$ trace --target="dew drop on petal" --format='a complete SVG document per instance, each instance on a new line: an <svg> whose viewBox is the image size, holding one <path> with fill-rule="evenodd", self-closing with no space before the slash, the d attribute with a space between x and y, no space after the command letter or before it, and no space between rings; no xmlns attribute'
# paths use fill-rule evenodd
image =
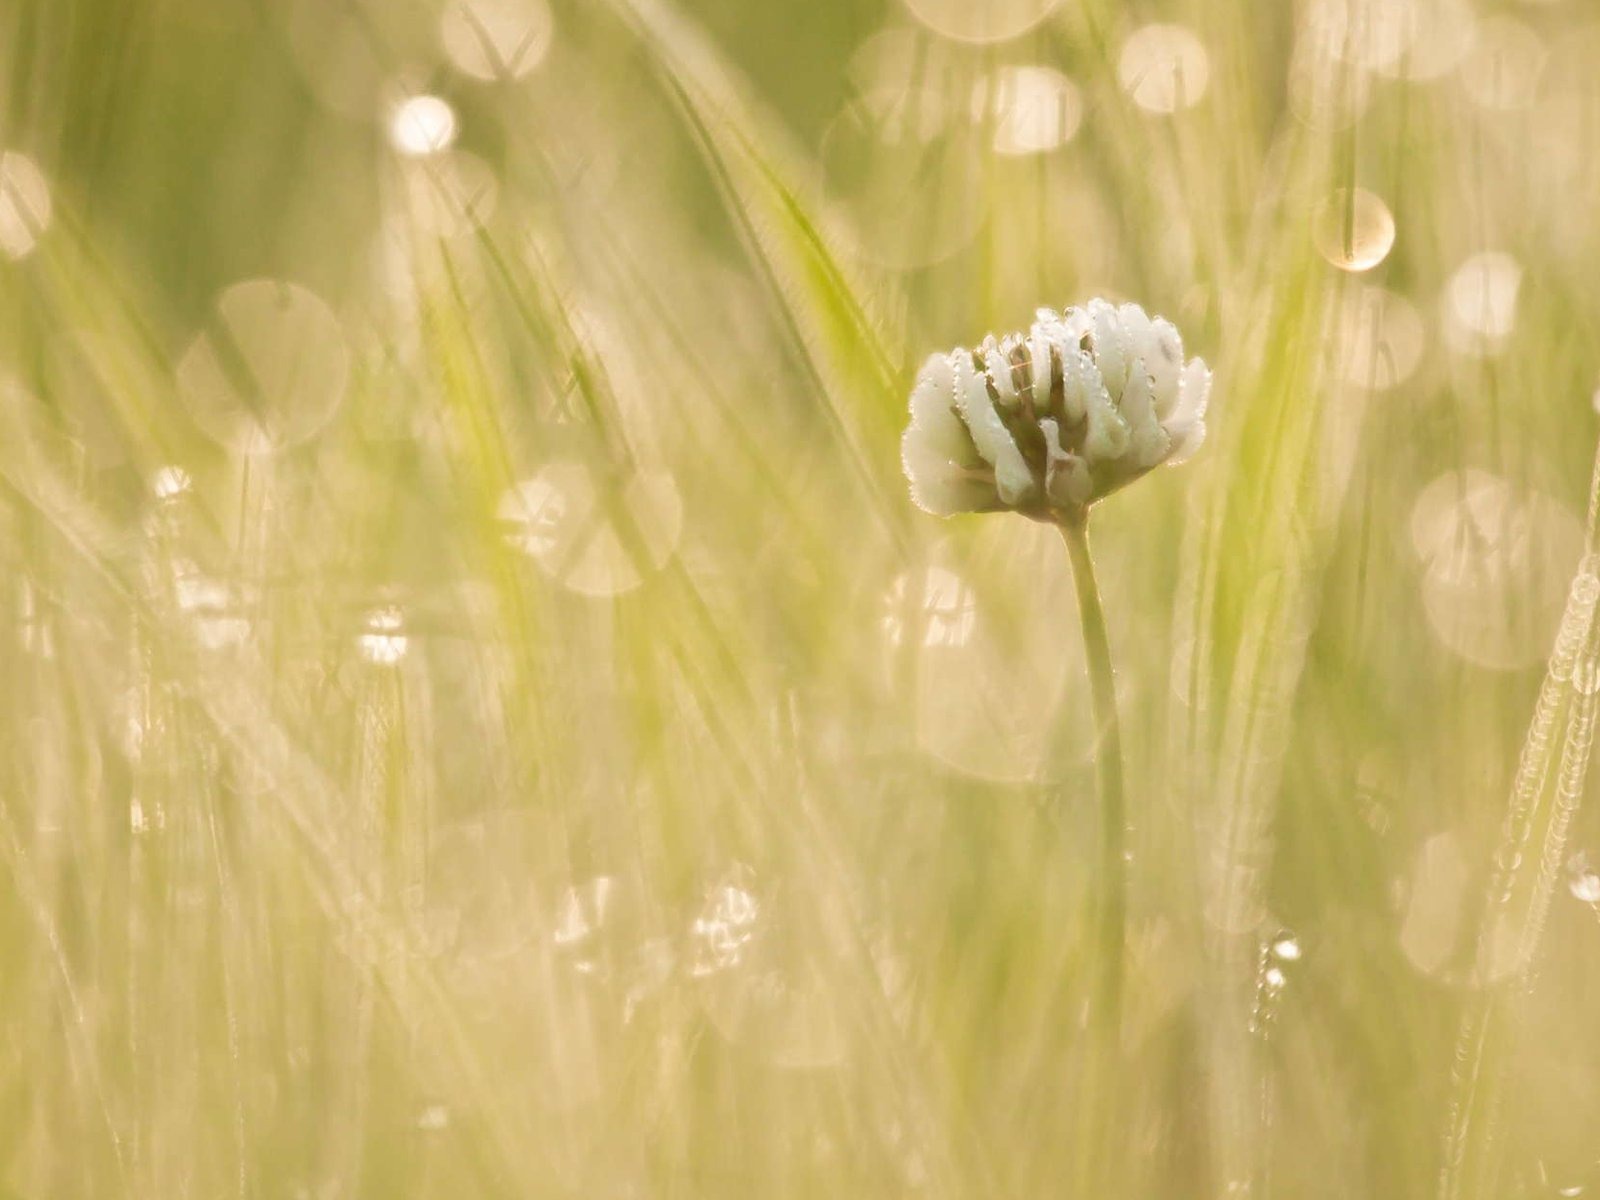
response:
<svg viewBox="0 0 1600 1200"><path fill-rule="evenodd" d="M1394 244L1396 232L1394 219L1388 207L1380 197L1362 188L1340 188L1318 206L1313 219L1313 234L1318 250L1328 262L1342 270L1354 273L1370 270L1384 260Z"/></svg>
<svg viewBox="0 0 1600 1200"><path fill-rule="evenodd" d="M1171 113L1194 106L1204 97L1209 81L1209 56L1201 40L1186 27L1168 24L1149 24L1129 35L1120 52L1117 71L1120 84L1138 106L1152 113Z"/></svg>
<svg viewBox="0 0 1600 1200"><path fill-rule="evenodd" d="M408 157L425 157L445 151L454 143L457 133L457 122L454 109L439 96L424 94L410 97L396 104L391 114L389 128L391 142L398 152Z"/></svg>
<svg viewBox="0 0 1600 1200"><path fill-rule="evenodd" d="M440 39L448 57L461 72L485 81L517 80L532 72L542 62L549 48L553 31L553 17L547 0L451 0L440 18Z"/></svg>
<svg viewBox="0 0 1600 1200"><path fill-rule="evenodd" d="M44 176L32 159L16 151L0 152L0 254L15 261L29 255L50 225L53 211L50 190Z"/></svg>

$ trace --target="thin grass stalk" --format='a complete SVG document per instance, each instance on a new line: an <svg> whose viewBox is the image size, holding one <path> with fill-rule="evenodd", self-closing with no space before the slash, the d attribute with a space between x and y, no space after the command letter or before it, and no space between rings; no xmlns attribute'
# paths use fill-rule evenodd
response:
<svg viewBox="0 0 1600 1200"><path fill-rule="evenodd" d="M1523 876L1524 850L1532 839L1540 804L1555 766L1555 735L1563 734L1556 788L1526 922L1517 945L1513 978L1507 987L1487 987L1465 1007L1456 1041L1450 1107L1439 1175L1439 1200L1487 1192L1493 1181L1489 1156L1496 1097L1481 1094L1496 1065L1488 1062L1490 1050L1497 1042L1506 1001L1529 987L1554 877L1547 864L1559 859L1571 818L1578 805L1592 750L1595 708L1590 680L1573 701L1575 672L1593 673L1595 665L1595 619L1600 583L1595 573L1595 549L1600 540L1600 450L1598 446L1591 481L1584 557L1574 575L1518 763L1480 921L1475 964L1482 972L1491 970L1498 948L1499 919Z"/></svg>

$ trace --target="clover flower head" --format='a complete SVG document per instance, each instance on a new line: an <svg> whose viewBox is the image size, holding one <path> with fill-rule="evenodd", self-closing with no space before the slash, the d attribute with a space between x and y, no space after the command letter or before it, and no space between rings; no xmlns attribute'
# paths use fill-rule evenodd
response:
<svg viewBox="0 0 1600 1200"><path fill-rule="evenodd" d="M910 422L902 438L902 462L915 503L935 516L1010 509L1046 521L1056 514L1078 512L1161 464L1176 465L1191 456L1202 443L1212 374L1199 358L1184 362L1181 336L1169 321L1151 317L1139 306L1096 299L1062 313L1040 308L1030 329L930 357L919 372L910 400Z"/></svg>

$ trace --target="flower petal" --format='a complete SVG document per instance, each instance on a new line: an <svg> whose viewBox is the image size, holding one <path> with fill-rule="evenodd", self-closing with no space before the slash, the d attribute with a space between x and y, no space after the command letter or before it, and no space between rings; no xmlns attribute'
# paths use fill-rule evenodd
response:
<svg viewBox="0 0 1600 1200"><path fill-rule="evenodd" d="M1102 298L1090 301L1087 311L1093 323L1092 353L1095 364L1114 402L1120 398L1122 389L1126 382L1130 358L1129 340L1115 308Z"/></svg>
<svg viewBox="0 0 1600 1200"><path fill-rule="evenodd" d="M1171 413L1171 421L1184 422L1205 417L1211 386L1211 372L1200 358L1191 359L1184 369L1180 383L1178 399Z"/></svg>
<svg viewBox="0 0 1600 1200"><path fill-rule="evenodd" d="M1204 417L1208 404L1212 374L1201 359L1195 358L1184 369L1179 396L1174 415L1163 423L1172 441L1172 449L1165 461L1170 465L1177 465L1192 456L1200 447L1206 435Z"/></svg>
<svg viewBox="0 0 1600 1200"><path fill-rule="evenodd" d="M985 376L976 370L970 355L959 351L954 357L955 401L979 454L994 467L996 488L1001 500L1010 506L1019 503L1033 491L1033 476L1016 444L991 401Z"/></svg>
<svg viewBox="0 0 1600 1200"><path fill-rule="evenodd" d="M1130 430L1129 454L1137 468L1147 469L1159 463L1166 457L1171 445L1169 436L1158 421L1153 401L1153 383L1141 359L1136 357L1130 366L1129 379L1124 389L1119 409Z"/></svg>
<svg viewBox="0 0 1600 1200"><path fill-rule="evenodd" d="M1091 463L1116 457L1126 450L1130 432L1126 423L1116 409L1100 373L1088 355L1080 350L1062 354L1068 414L1076 409L1087 414L1087 428L1084 440L1084 455Z"/></svg>

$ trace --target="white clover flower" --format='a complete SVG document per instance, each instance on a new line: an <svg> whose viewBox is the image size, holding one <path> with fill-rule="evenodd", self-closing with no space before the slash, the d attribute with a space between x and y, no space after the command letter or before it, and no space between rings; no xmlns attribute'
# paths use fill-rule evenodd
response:
<svg viewBox="0 0 1600 1200"><path fill-rule="evenodd" d="M929 357L919 373L910 400L910 421L902 440L902 461L915 503L934 515L1011 509L1047 521L1053 514L1076 513L1161 464L1176 465L1194 454L1204 439L1211 373L1200 358L1184 363L1181 337L1174 326L1131 303L1117 306L1098 298L1062 314L1041 308L1030 330Z"/></svg>

